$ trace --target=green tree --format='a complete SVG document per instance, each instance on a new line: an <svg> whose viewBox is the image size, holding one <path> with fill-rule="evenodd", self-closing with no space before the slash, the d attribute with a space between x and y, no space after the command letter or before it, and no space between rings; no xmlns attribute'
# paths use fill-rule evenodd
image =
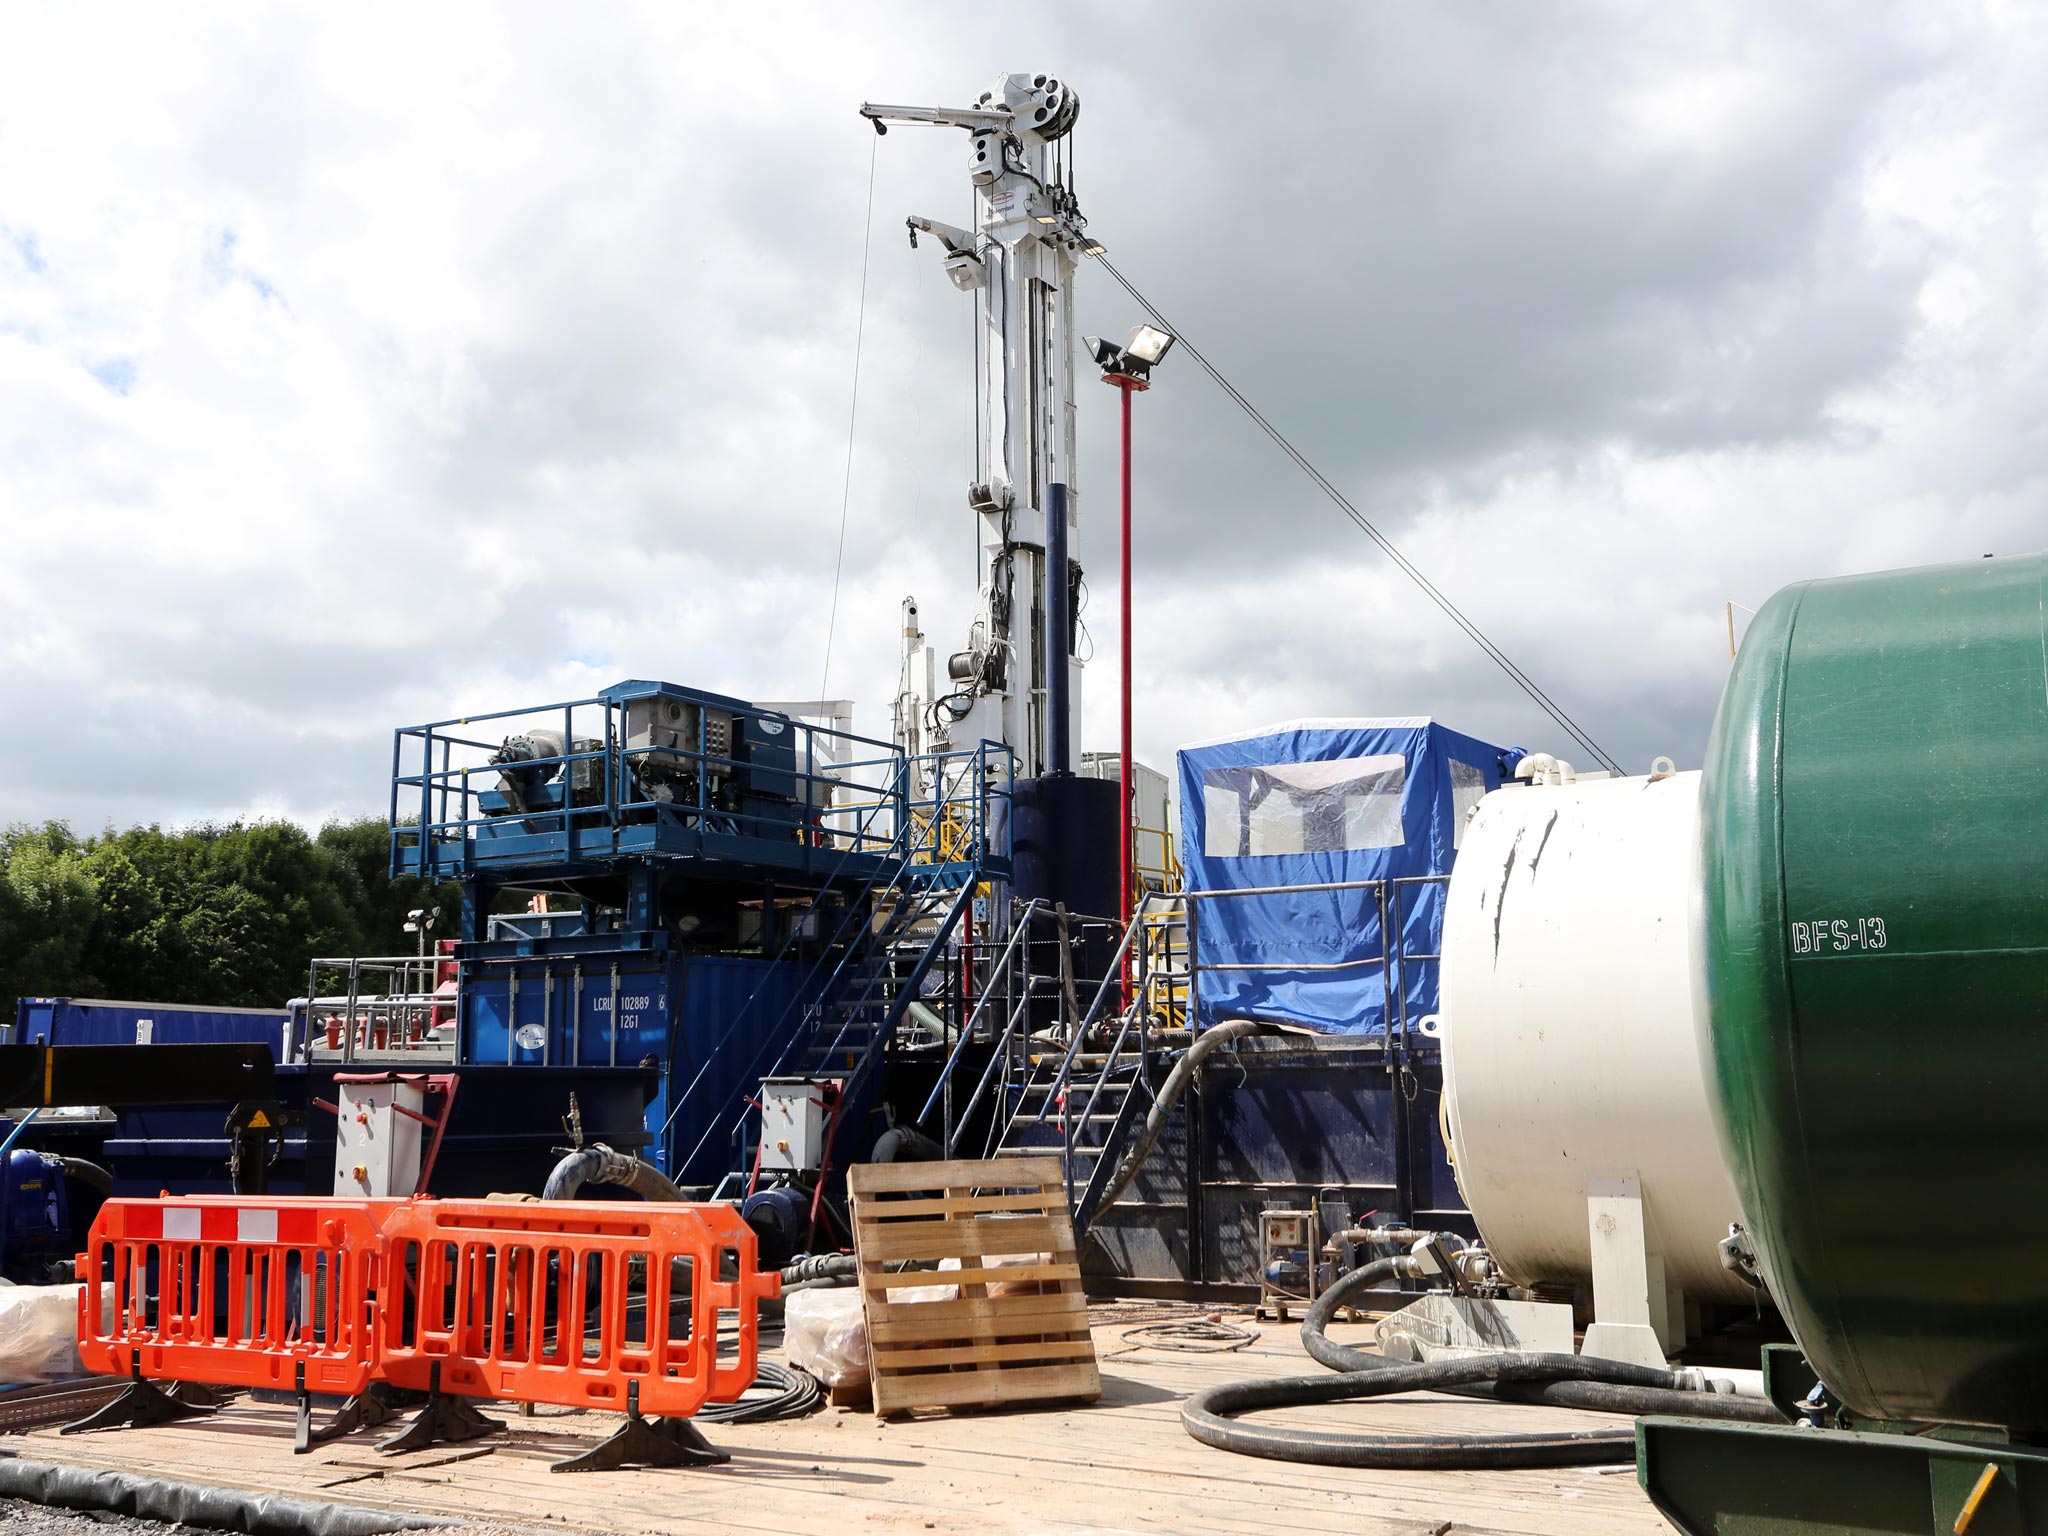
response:
<svg viewBox="0 0 2048 1536"><path fill-rule="evenodd" d="M22 995L50 995L67 989L78 975L97 910L97 892L77 842L63 824L52 822L38 828L15 826L0 834L0 1001L6 1004L11 1019L12 1000Z"/></svg>
<svg viewBox="0 0 2048 1536"><path fill-rule="evenodd" d="M10 1018L19 995L96 995L150 1001L272 1007L303 991L312 958L411 952L417 941L403 931L409 911L427 906L439 910L435 935L452 938L459 910L459 887L389 877L389 832L381 818L332 822L313 836L291 823L262 821L166 830L157 825L112 830L82 842L60 823L0 831L0 1018Z"/></svg>
<svg viewBox="0 0 2048 1536"><path fill-rule="evenodd" d="M454 938L460 910L460 887L452 882L433 887L414 877L394 879L389 875L390 831L381 817L331 822L321 828L315 841L329 861L329 882L359 925L347 946L331 953L402 953L416 947L417 937L403 932L410 911L429 907L439 912L432 934L437 938Z"/></svg>
<svg viewBox="0 0 2048 1536"><path fill-rule="evenodd" d="M155 825L105 833L89 845L84 860L99 893L98 914L87 940L81 979L90 978L90 986L78 988L105 996L165 1002L197 1001L189 982L195 966L182 920L198 882L199 846L194 833L170 834Z"/></svg>

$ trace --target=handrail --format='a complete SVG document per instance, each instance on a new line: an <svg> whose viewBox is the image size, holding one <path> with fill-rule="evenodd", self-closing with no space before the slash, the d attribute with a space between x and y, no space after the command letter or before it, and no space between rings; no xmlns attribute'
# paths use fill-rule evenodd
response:
<svg viewBox="0 0 2048 1536"><path fill-rule="evenodd" d="M1134 1022L1143 1018L1143 1009L1135 997L1122 1015L1119 1029L1105 1057L1101 1071L1097 1075L1089 1098L1082 1108L1081 1119L1083 1123L1092 1115L1105 1083L1117 1067L1124 1045Z"/></svg>
<svg viewBox="0 0 2048 1536"><path fill-rule="evenodd" d="M857 1066L845 1081L844 1092L850 1099L860 1091L888 1046L895 1026L908 1007L937 957L937 953L957 926L961 915L973 899L971 886L964 886L941 920L939 931L902 980L895 994L888 999L883 1015Z"/></svg>
<svg viewBox="0 0 2048 1536"><path fill-rule="evenodd" d="M961 1026L958 1037L943 1066L928 1098L917 1117L917 1124L923 1124L937 1105L964 1050L995 993L993 985L984 988L968 1018ZM1017 915L1010 938L989 970L990 979L1006 969L1017 947L1028 931L1029 918L1044 904L1043 898L1030 898Z"/></svg>
<svg viewBox="0 0 2048 1536"><path fill-rule="evenodd" d="M838 924L826 941L791 1003L785 1006L774 1027L766 1032L748 1063L749 1076L771 1045L791 1010L795 1008L833 950L850 940L852 934L865 920L859 903L851 902L843 909ZM713 1063L719 1059L724 1046L748 1015L766 980L765 976L725 1026L724 1030L703 1057L696 1073L680 1093L673 1094L660 1134L665 1135L686 1102L702 1081ZM781 965L799 936L801 924L792 924L770 964ZM703 1150L721 1117L714 1116L711 1124L693 1147L685 1164ZM854 850L847 849L813 902L813 910ZM899 865L892 875L892 882L907 865ZM807 1014L811 1005L803 1004Z"/></svg>
<svg viewBox="0 0 2048 1536"><path fill-rule="evenodd" d="M1441 955L1409 951L1405 932L1409 915L1402 900L1402 887L1448 885L1447 873L1274 886L1186 890L1179 894L1186 904L1188 959L1186 977L1191 1028L1200 1028L1200 980L1202 973L1237 974L1268 972L1336 973L1377 967L1381 975L1385 1018L1378 1032L1382 1060L1389 1071L1406 1058L1409 1047L1408 994L1411 966L1440 962ZM1234 898L1339 891L1370 892L1381 940L1376 954L1338 961L1306 961L1206 962L1201 959L1195 916L1199 902Z"/></svg>
<svg viewBox="0 0 2048 1536"><path fill-rule="evenodd" d="M779 1050L773 1062L778 1067L801 1032L801 1020L790 1041L777 1043L777 1035L792 1010L802 1005L805 1018L830 995L832 986L856 950L852 937L868 922L868 906L856 900L845 905L839 920L791 1002L786 1005L774 1028L764 1032L740 1078L749 1079L771 1048ZM745 1006L735 1014L682 1094L674 1096L663 1126L664 1134L680 1112L686 1096L696 1089L729 1037L745 1017L760 989L758 985ZM677 1161L677 1168L687 1167L707 1146L725 1118L723 1113L713 1115L687 1157ZM818 975L836 948L844 951L814 1000L802 1001L812 979ZM893 869L887 891L893 891L897 882L911 866L905 860ZM744 1102L731 1111L734 1131L745 1123ZM778 963L797 937L795 925L776 955Z"/></svg>
<svg viewBox="0 0 2048 1536"><path fill-rule="evenodd" d="M908 890L939 891L948 887L926 878L958 867L960 861L920 864L915 855L927 841L937 844L937 818L920 827L918 818L906 813L898 822L890 850L894 862L885 885L870 881L864 899L849 902L792 1003L757 1045L741 1077L751 1077L765 1058L777 1074L799 1054L820 1043L801 1026L781 1039L788 1013L801 1005L807 1020L830 1008L845 1010L830 1040L821 1043L826 1053L839 1048L862 1010L872 1007L886 977L886 966L867 974L851 998L838 996L843 985L867 964L878 935L860 935L877 903L906 901ZM961 895L935 943L950 934L984 859L989 857L986 801L1013 793L1014 757L1000 743L983 742L971 750L902 760L902 804L914 810L929 805L941 810L964 799L972 802L971 853ZM713 1116L681 1165L687 1167L724 1128L743 1145L747 1105L743 1102ZM879 1023L860 1066L848 1081L849 1089L861 1086L897 1010L892 1007ZM918 763L931 763L934 781L930 797L912 796L908 786L910 770ZM999 788L987 782L993 747L1009 761L1010 782ZM814 998L801 1001L836 950L836 960ZM693 1091L718 1052L715 1046L684 1093ZM680 1113L684 1095L677 1095L663 1129ZM927 952L912 974L920 976L929 969L932 956ZM948 764L962 765L952 776L954 795L946 790Z"/></svg>
<svg viewBox="0 0 2048 1536"><path fill-rule="evenodd" d="M570 852L610 852L604 845L586 850L580 840L653 817L738 835L776 837L789 826L783 815L716 804L708 791L713 778L738 776L753 766L749 760L710 750L700 722L700 746L627 746L619 730L620 704L585 701L562 707L563 751L514 763L455 763L451 746L487 752L491 744L436 733L435 726L403 727L394 736L389 842L393 869L403 871L408 852L428 875L463 864L474 855L472 833L528 819L548 822ZM918 851L920 818L964 810L962 828L978 862L1002 856L989 847L990 801L1014 799L1015 757L1000 743L984 741L972 748L909 758L891 747L887 756L818 761L813 737L833 732L797 722L806 744L801 764L772 771L800 785L816 831L856 851L881 855ZM558 802L486 815L479 803L488 790L477 786L510 773L538 773ZM665 761L695 770L695 793L682 801L657 797L643 782L642 764ZM603 708L603 739L574 734L573 710ZM410 824L399 820L400 791L417 789L420 801ZM407 772L405 742L419 742L419 771ZM506 718L536 718L547 710L501 711ZM885 783L867 782L860 776L886 769ZM913 788L929 774L930 793ZM577 804L579 792L593 795L589 803Z"/></svg>
<svg viewBox="0 0 2048 1536"><path fill-rule="evenodd" d="M870 932L866 943L848 945L820 995L820 1004L835 996L842 978L848 976L849 966L856 975L875 958L877 943L893 943L894 937L925 914L920 907L919 915L899 925L896 918L907 908L906 895L897 893L897 882L911 865L903 865L882 895L894 905L888 924L878 932ZM855 1014L868 1006L887 969L887 958L884 954L882 966L868 972L856 993L833 1004L847 1014ZM827 1053L839 1049L852 1023L851 1017L844 1017L832 1038L823 1047ZM794 1037L782 1050L775 1063L778 1074L799 1044ZM928 886L923 888L927 892L944 887Z"/></svg>
<svg viewBox="0 0 2048 1536"><path fill-rule="evenodd" d="M1123 937L1106 967L1093 1001L1081 1021L1076 1024L1059 1072L1032 1124L1042 1123L1046 1111L1066 1082L1079 1047L1087 1031L1095 1022L1112 981L1118 981L1121 975L1122 963L1140 929L1140 922L1135 918L1126 924ZM1150 892L1140 902L1136 913L1141 917L1145 907L1153 898Z"/></svg>
<svg viewBox="0 0 2048 1536"><path fill-rule="evenodd" d="M996 1070L1006 1059L1020 1021L1025 1015L1033 995L1032 986L1034 981L1052 979L1027 976L1025 986L1009 1016L1002 1034L998 1038L982 1076L945 1138L945 1149L949 1158L956 1144L958 1128L968 1122L994 1077Z"/></svg>

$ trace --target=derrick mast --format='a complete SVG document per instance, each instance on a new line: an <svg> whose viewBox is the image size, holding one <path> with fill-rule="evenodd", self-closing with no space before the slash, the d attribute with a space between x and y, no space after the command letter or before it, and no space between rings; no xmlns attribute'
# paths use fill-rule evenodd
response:
<svg viewBox="0 0 2048 1536"><path fill-rule="evenodd" d="M1024 778L1069 766L1053 761L1056 735L1073 741L1081 714L1075 652L1078 563L1047 580L1048 510L1064 493L1066 546L1077 529L1072 282L1080 255L1096 253L1072 190L1070 135L1080 110L1077 94L1058 76L1007 74L967 108L864 104L860 111L883 133L890 122L947 125L966 131L976 224L970 231L916 214L906 219L913 245L928 236L939 249L948 278L976 301L982 336L976 464L967 499L981 523L983 563L977 609L963 646L929 669L905 660L897 714L897 741L911 751L998 741L1015 751ZM1063 734L1052 723L1056 709L1066 716Z"/></svg>

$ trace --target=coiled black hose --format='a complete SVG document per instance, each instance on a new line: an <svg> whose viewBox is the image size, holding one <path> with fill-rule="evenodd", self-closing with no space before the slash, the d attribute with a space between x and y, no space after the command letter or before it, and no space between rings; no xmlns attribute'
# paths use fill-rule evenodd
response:
<svg viewBox="0 0 2048 1536"><path fill-rule="evenodd" d="M700 1421L727 1423L753 1423L799 1418L816 1411L823 1405L826 1391L818 1379L802 1369L761 1361L754 1386L773 1390L776 1395L771 1397L747 1398L729 1404L706 1404L693 1416Z"/></svg>
<svg viewBox="0 0 2048 1536"><path fill-rule="evenodd" d="M1781 1415L1766 1401L1692 1389L1670 1372L1573 1355L1504 1353L1414 1365L1332 1344L1324 1334L1330 1320L1368 1288L1412 1269L1412 1260L1398 1256L1374 1262L1346 1275L1316 1300L1302 1326L1303 1344L1312 1357L1340 1374L1227 1383L1199 1392L1184 1405L1181 1418L1190 1435L1206 1444L1241 1454L1321 1465L1399 1470L1431 1470L1569 1466L1626 1462L1634 1456L1633 1426L1547 1433L1394 1435L1310 1431L1237 1421L1236 1414L1431 1390L1625 1414L1668 1413L1745 1422L1783 1423Z"/></svg>

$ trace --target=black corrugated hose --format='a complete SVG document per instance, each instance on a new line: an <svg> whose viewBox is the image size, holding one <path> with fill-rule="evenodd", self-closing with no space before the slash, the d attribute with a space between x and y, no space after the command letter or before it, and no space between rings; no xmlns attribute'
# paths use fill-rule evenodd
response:
<svg viewBox="0 0 2048 1536"><path fill-rule="evenodd" d="M389 1532L451 1527L460 1523L450 1519L344 1505L145 1476L126 1472L16 1458L12 1452L0 1452L0 1497L16 1498L55 1508L108 1512L164 1522L166 1530L183 1527L253 1533L257 1536L381 1536Z"/></svg>
<svg viewBox="0 0 2048 1536"><path fill-rule="evenodd" d="M650 1163L638 1157L617 1152L602 1143L594 1143L565 1155L550 1173L541 1196L543 1200L574 1200L585 1182L622 1186L650 1201L683 1202L686 1198L684 1192Z"/></svg>
<svg viewBox="0 0 2048 1536"><path fill-rule="evenodd" d="M851 1284L859 1274L854 1254L835 1254L809 1255L780 1270L780 1277L785 1288L822 1282Z"/></svg>
<svg viewBox="0 0 2048 1536"><path fill-rule="evenodd" d="M744 1397L733 1403L705 1405L693 1416L700 1421L727 1423L750 1423L799 1418L818 1410L824 1403L825 1389L818 1379L802 1369L761 1361L754 1386L771 1390L776 1394L771 1397Z"/></svg>
<svg viewBox="0 0 2048 1536"><path fill-rule="evenodd" d="M1330 1320L1360 1293L1413 1267L1405 1255L1375 1261L1342 1277L1313 1304L1302 1326L1303 1343L1311 1356L1340 1374L1231 1382L1196 1393L1182 1408L1183 1424L1198 1441L1240 1454L1332 1466L1406 1470L1528 1468L1627 1462L1634 1457L1634 1426L1542 1433L1391 1435L1302 1430L1241 1422L1234 1416L1256 1411L1379 1397L1425 1389L1629 1415L1657 1413L1761 1423L1785 1422L1768 1401L1691 1388L1670 1372L1573 1355L1504 1353L1420 1364L1401 1362L1332 1344L1324 1333Z"/></svg>

